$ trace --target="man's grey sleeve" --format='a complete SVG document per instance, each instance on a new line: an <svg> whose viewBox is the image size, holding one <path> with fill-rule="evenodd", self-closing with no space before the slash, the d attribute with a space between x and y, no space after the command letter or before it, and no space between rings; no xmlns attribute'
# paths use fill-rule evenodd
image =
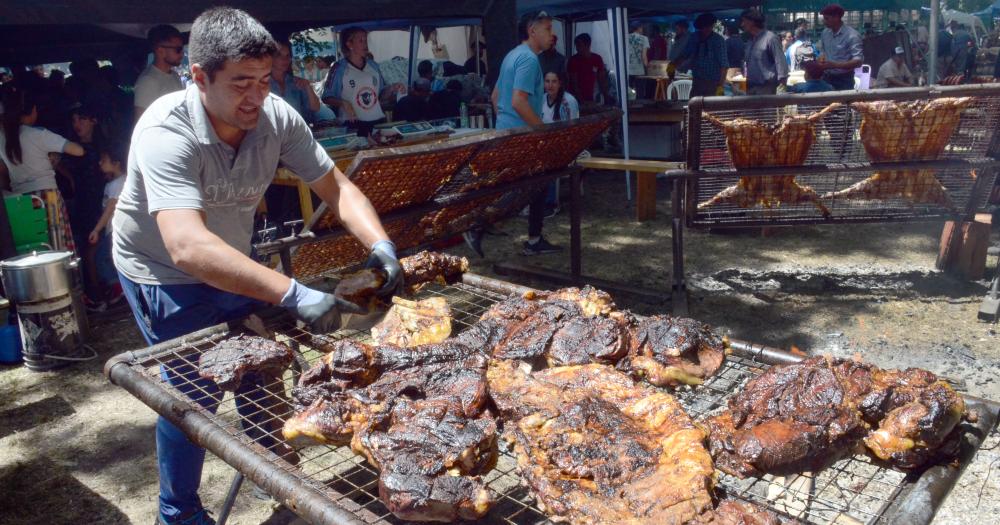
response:
<svg viewBox="0 0 1000 525"><path fill-rule="evenodd" d="M319 143L314 138L311 131L303 118L283 100L279 98L274 101L277 106L275 113L279 122L277 126L280 134L281 145L280 156L280 164L287 168L304 181L310 183L317 181L334 168L334 162Z"/></svg>
<svg viewBox="0 0 1000 525"><path fill-rule="evenodd" d="M167 209L203 209L204 205L201 176L201 159L193 138L184 136L160 127L152 127L141 131L132 144L133 153L142 176L150 213Z"/></svg>

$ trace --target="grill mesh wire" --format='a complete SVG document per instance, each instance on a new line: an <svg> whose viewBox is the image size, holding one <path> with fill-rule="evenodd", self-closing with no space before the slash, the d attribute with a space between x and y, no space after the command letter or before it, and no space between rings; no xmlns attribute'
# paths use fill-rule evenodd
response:
<svg viewBox="0 0 1000 525"><path fill-rule="evenodd" d="M144 362L131 364L174 396L200 412L277 467L290 473L368 523L405 523L392 515L378 499L378 472L349 447L317 446L299 450L297 467L294 452L282 443L281 425L291 412L280 392L289 392L297 379L291 370L281 378L261 387L268 393L255 401L241 395L241 401L252 408L250 413L238 414L233 394L227 393L214 416L159 378L161 367L196 366L199 355L229 335L220 334L203 340L183 343ZM815 475L809 488L807 475L790 476L783 484L770 476L740 480L719 472L719 492L753 502L806 522L815 524L882 523L887 521L883 513L906 485L905 474L876 465L862 455L841 460ZM483 478L497 495L497 502L483 522L502 524L531 524L552 523L539 508L527 489L521 485L513 455L502 442L497 467ZM750 358L729 356L720 372L699 387L683 387L674 393L695 420L724 409L728 397L769 366ZM492 291L460 283L449 286L429 285L417 297L441 296L447 300L453 313L453 333L457 333L474 323L487 308L506 297ZM283 319L269 322L267 328L274 331L278 340L290 344L304 363L312 364L322 356L309 345L314 336ZM266 450L246 436L240 428L271 435L278 443ZM347 339L369 340L368 332L342 330L323 338L328 340ZM188 385L196 390L193 401L208 396L192 382Z"/></svg>
<svg viewBox="0 0 1000 525"><path fill-rule="evenodd" d="M865 221L869 220L935 219L963 213L973 198L976 208L985 205L986 194L996 176L996 168L984 165L975 169L976 177L987 177L984 195L971 195L975 179L968 169L946 169L930 170L933 175L944 187L954 206L950 207L935 204L915 203L900 197L866 200L860 197L823 199L832 219ZM810 187L821 195L842 190L872 175L875 171L835 171L838 165L864 165L872 162L860 141L861 114L857 111L844 109L830 113L815 123L816 138L803 165L833 167L834 172L819 174L798 174L793 166L788 171L800 185ZM984 164L993 161L988 156L991 140L1000 123L1000 96L978 97L963 111L958 125L938 160L960 160ZM736 183L735 169L722 130L702 116L698 146L699 170L704 173L692 181L690 187L695 205L708 201L719 192ZM692 206L689 212L689 223L694 226L721 225L735 225L746 222L815 222L823 220L823 215L812 203L786 203L770 208L756 206L745 208L732 204L720 204L697 210ZM776 124L787 115L809 115L827 106L790 106L785 107L711 111L706 111L723 122L740 118ZM919 193L924 188L919 183L911 188Z"/></svg>

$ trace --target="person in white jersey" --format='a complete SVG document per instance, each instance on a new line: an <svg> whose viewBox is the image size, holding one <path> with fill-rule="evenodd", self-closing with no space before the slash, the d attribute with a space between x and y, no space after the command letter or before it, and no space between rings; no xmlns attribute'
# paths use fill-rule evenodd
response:
<svg viewBox="0 0 1000 525"><path fill-rule="evenodd" d="M380 100L401 91L403 87L395 83L387 87L378 65L368 58L369 53L366 30L359 27L350 27L340 33L340 43L344 57L333 65L325 85L322 98L323 102L336 110L340 120L346 123L350 129L356 129L359 136L369 136L375 125L386 121Z"/></svg>

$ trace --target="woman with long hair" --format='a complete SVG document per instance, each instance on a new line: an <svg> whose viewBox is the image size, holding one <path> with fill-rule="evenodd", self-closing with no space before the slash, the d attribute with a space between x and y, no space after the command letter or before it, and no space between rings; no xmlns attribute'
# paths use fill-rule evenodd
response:
<svg viewBox="0 0 1000 525"><path fill-rule="evenodd" d="M2 143L0 158L6 165L10 174L11 188L14 193L36 195L47 205L49 220L50 244L53 249L75 251L75 246L66 205L58 189L55 171L49 157L49 153L60 153L78 157L85 154L83 147L43 128L34 127L38 117L37 103L34 95L23 88L14 88L4 95L4 106Z"/></svg>
<svg viewBox="0 0 1000 525"><path fill-rule="evenodd" d="M340 33L340 43L344 57L333 65L324 87L322 101L337 110L338 119L348 124L349 128L356 129L359 136L369 136L375 125L385 121L385 116L379 99L385 99L402 90L403 86L396 84L386 86L385 81L377 64L369 58L369 53L366 30L359 27L350 27Z"/></svg>
<svg viewBox="0 0 1000 525"><path fill-rule="evenodd" d="M566 79L564 74L560 72L550 71L544 75L544 83L545 99L542 110L542 119L544 123L580 118L579 103L573 95L566 91Z"/></svg>

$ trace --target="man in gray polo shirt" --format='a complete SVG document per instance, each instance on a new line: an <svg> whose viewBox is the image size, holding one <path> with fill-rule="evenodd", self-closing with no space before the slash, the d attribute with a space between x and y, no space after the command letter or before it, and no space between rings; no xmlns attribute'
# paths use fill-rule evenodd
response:
<svg viewBox="0 0 1000 525"><path fill-rule="evenodd" d="M824 70L824 79L833 86L835 90L854 90L854 70L863 64L863 43L861 35L853 28L843 23L844 8L837 4L829 4L820 11L826 27L821 35L822 52L819 61Z"/></svg>
<svg viewBox="0 0 1000 525"><path fill-rule="evenodd" d="M340 220L372 253L367 266L382 268L389 278L381 293L389 296L402 286L401 270L394 249L369 201L336 167L312 136L305 122L284 100L269 93L271 61L277 46L265 27L241 10L217 7L202 13L193 24L188 47L194 84L186 90L162 96L145 111L133 131L126 181L113 221L113 254L125 294L147 343L154 344L208 326L239 318L267 303L282 305L317 333L338 329L341 313L350 307L332 295L309 288L248 258L254 212L280 165L288 168L302 178L338 215ZM159 524L205 525L214 523L202 507L197 493L205 451L189 441L179 429L161 417L156 432L160 485ZM173 362L162 369L162 378L213 412L223 396L214 382L198 378L197 369L185 362ZM254 425L247 432L263 447L273 450L282 445L256 427L253 407L237 406ZM255 395L249 387L237 400Z"/></svg>

